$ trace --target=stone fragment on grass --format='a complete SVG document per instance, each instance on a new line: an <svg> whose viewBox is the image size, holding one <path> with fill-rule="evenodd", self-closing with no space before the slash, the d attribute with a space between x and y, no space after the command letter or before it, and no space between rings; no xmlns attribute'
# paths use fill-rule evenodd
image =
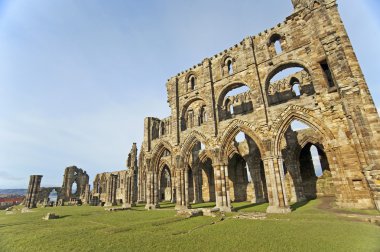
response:
<svg viewBox="0 0 380 252"><path fill-rule="evenodd" d="M59 215L57 215L54 213L47 213L47 215L42 218L45 220L58 219L59 217Z"/></svg>
<svg viewBox="0 0 380 252"><path fill-rule="evenodd" d="M266 219L266 213L259 213L255 212L253 213L242 213L234 216L233 218L238 219L244 219L257 220L261 220Z"/></svg>
<svg viewBox="0 0 380 252"><path fill-rule="evenodd" d="M204 216L215 217L221 216L222 214L219 209L220 208L204 208L202 209L201 209L203 213Z"/></svg>
<svg viewBox="0 0 380 252"><path fill-rule="evenodd" d="M120 211L131 210L131 208L129 207L117 207L115 208L105 208L106 211Z"/></svg>
<svg viewBox="0 0 380 252"><path fill-rule="evenodd" d="M21 213L28 213L33 212L33 211L26 207L25 207L21 209Z"/></svg>
<svg viewBox="0 0 380 252"><path fill-rule="evenodd" d="M204 215L203 214L203 213L201 209L184 209L186 210L181 210L177 211L177 216L182 216L188 218L200 216Z"/></svg>

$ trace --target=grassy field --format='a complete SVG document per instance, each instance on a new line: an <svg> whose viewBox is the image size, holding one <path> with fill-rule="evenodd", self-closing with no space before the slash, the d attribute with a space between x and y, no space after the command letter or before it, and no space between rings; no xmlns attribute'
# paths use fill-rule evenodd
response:
<svg viewBox="0 0 380 252"><path fill-rule="evenodd" d="M319 201L312 201L305 205L295 205L293 213L286 215L270 215L264 220L245 220L233 219L232 216L241 212L264 212L267 204L256 205L248 203L238 203L233 206L239 212L228 214L225 219L208 217L198 217L187 219L175 217L174 204L167 203L162 205L162 210L146 211L143 206L137 206L133 210L117 212L109 212L100 207L63 207L34 209L31 213L18 213L6 216L4 211L0 211L0 251L146 251L150 250L163 251L304 251L380 251L380 226L345 219L328 212L315 208ZM53 212L61 216L59 220L42 221L42 216L48 212ZM195 207L207 207L213 205L205 203L192 206Z"/></svg>

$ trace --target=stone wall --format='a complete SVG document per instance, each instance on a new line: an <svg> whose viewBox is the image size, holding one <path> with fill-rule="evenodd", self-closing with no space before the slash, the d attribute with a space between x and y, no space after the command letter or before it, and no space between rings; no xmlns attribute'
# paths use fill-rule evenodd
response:
<svg viewBox="0 0 380 252"><path fill-rule="evenodd" d="M293 2L295 9L283 22L254 36L247 37L235 45L170 78L166 85L171 115L167 119L145 118L144 140L140 156L139 198L150 208L159 207L159 174L165 164L170 170L178 208L187 208L202 195L205 200L215 200L217 207L227 211L231 210L231 200L269 201L268 212L290 212L288 201L300 201L310 196L335 195L337 206L355 208L370 208L379 207L379 134L380 128L379 117L338 11L335 0L314 1L298 0ZM322 178L305 177L307 168L308 147L302 151L308 145L318 146L320 161L329 172L324 174ZM240 156L247 164L253 183L251 187L240 181L242 174L232 174L229 170L237 169L233 162L234 155ZM200 167L207 160L211 162L216 198L208 197L211 187ZM301 138L290 126L295 119L309 126L312 134ZM240 94L230 95L230 91L244 86L250 90ZM247 140L244 148L235 138L240 131ZM190 168L195 180L190 182L189 175ZM276 79L290 70L295 70L279 79ZM241 187L236 195L237 184Z"/></svg>

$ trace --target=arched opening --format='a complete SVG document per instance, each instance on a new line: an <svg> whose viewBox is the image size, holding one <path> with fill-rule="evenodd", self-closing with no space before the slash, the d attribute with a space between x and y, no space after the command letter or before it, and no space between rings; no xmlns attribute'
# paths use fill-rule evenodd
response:
<svg viewBox="0 0 380 252"><path fill-rule="evenodd" d="M207 121L207 118L206 105L204 101L200 99L192 100L189 104L185 105L182 111L181 124L181 130L184 131L191 128L196 127L201 125Z"/></svg>
<svg viewBox="0 0 380 252"><path fill-rule="evenodd" d="M161 171L160 182L160 194L159 192L160 197L160 201L171 201L172 199L172 183L170 170L166 164Z"/></svg>
<svg viewBox="0 0 380 252"><path fill-rule="evenodd" d="M190 78L190 84L191 90L195 90L196 82L195 78L196 77L192 76Z"/></svg>
<svg viewBox="0 0 380 252"><path fill-rule="evenodd" d="M323 196L335 196L335 187L333 183L332 176L326 153L325 153L320 134L307 124L298 120L293 120L286 131L282 140L281 141L282 155L284 158L284 169L286 190L288 201L295 202L306 199L314 199Z"/></svg>
<svg viewBox="0 0 380 252"><path fill-rule="evenodd" d="M58 193L54 188L50 193L48 197L49 198L49 202L52 202L54 205L57 201L58 199Z"/></svg>
<svg viewBox="0 0 380 252"><path fill-rule="evenodd" d="M237 202L246 201L248 200L247 193L248 185L249 181L248 180L248 176L246 166L247 166L246 162L241 155L237 154L234 154L232 158L230 158L228 166L228 172L230 181L230 186L231 200Z"/></svg>
<svg viewBox="0 0 380 252"><path fill-rule="evenodd" d="M319 147L308 142L302 149L300 153L299 159L303 190L306 198L313 199L318 197L316 196L329 196L334 195L333 190L333 186L331 177L331 173L325 152Z"/></svg>
<svg viewBox="0 0 380 252"><path fill-rule="evenodd" d="M263 163L261 159L261 155L258 146L252 138L243 132L239 131L235 136L229 147L231 153L228 159L228 173L230 193L230 197L233 202L249 201L253 203L260 203L267 202L268 197L267 192L265 174Z"/></svg>
<svg viewBox="0 0 380 252"><path fill-rule="evenodd" d="M229 119L237 115L249 113L253 111L253 105L250 92L250 88L244 84L240 83L235 84L231 85L226 89L222 92L218 100L218 104L219 116L220 121L224 120Z"/></svg>
<svg viewBox="0 0 380 252"><path fill-rule="evenodd" d="M302 92L301 94L300 84L299 80L297 78L293 77L290 82L290 84L292 88L293 95L294 97L298 97L301 96Z"/></svg>
<svg viewBox="0 0 380 252"><path fill-rule="evenodd" d="M78 190L78 186L76 181L74 181L71 187L71 194L75 195L76 193L77 195Z"/></svg>
<svg viewBox="0 0 380 252"><path fill-rule="evenodd" d="M233 64L231 59L229 59L228 58L227 63L228 74L231 75L233 74Z"/></svg>
<svg viewBox="0 0 380 252"><path fill-rule="evenodd" d="M216 200L215 189L214 170L212 164L211 158L207 158L206 160L200 163L200 169L201 173L199 177L200 191L199 191L201 199L200 202L215 202Z"/></svg>
<svg viewBox="0 0 380 252"><path fill-rule="evenodd" d="M274 50L275 55L281 54L283 51L282 45L281 42L281 37L279 34L275 34L271 36L270 40L271 46L274 48L270 50Z"/></svg>
<svg viewBox="0 0 380 252"><path fill-rule="evenodd" d="M193 204L195 203L208 202L215 202L215 192L214 171L211 159L207 155L206 149L204 143L196 139L193 144L190 152L188 152L186 159L186 163L188 163L186 174L187 178L187 193L189 202Z"/></svg>
<svg viewBox="0 0 380 252"><path fill-rule="evenodd" d="M303 67L298 65L290 64L281 66L274 71L271 76L267 81L267 96L269 105L274 105L284 103L293 99L299 99L302 95L309 96L315 94L314 87L309 72Z"/></svg>

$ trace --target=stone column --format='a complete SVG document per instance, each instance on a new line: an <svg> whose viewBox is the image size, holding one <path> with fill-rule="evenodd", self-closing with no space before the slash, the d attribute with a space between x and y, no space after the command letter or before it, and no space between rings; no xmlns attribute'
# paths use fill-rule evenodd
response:
<svg viewBox="0 0 380 252"><path fill-rule="evenodd" d="M90 202L90 186L88 183L85 188L83 203L84 204L89 204Z"/></svg>
<svg viewBox="0 0 380 252"><path fill-rule="evenodd" d="M25 207L30 208L35 208L37 204L38 193L39 193L40 188L41 180L43 176L41 175L31 175L30 178L27 195L26 196L25 203Z"/></svg>
<svg viewBox="0 0 380 252"><path fill-rule="evenodd" d="M148 209L154 209L159 208L158 199L158 194L157 185L158 187L157 180L157 176L154 172L150 171L147 174L147 188L147 202L145 208Z"/></svg>
<svg viewBox="0 0 380 252"><path fill-rule="evenodd" d="M105 206L115 206L116 204L116 198L117 180L117 175L111 174L110 177L107 182L107 193Z"/></svg>
<svg viewBox="0 0 380 252"><path fill-rule="evenodd" d="M176 159L176 174L177 180L176 184L177 190L177 197L175 209L177 210L186 209L190 207L190 205L188 201L188 183L187 185L188 179L188 173L187 169L184 168L188 166L184 163L184 162L183 158L181 156L177 156Z"/></svg>
<svg viewBox="0 0 380 252"><path fill-rule="evenodd" d="M267 209L267 213L287 213L292 212L290 208L287 201L285 189L285 178L283 168L283 161L282 157L277 157L271 156L263 159L264 164L264 168L266 173L268 192L269 205Z"/></svg>
<svg viewBox="0 0 380 252"><path fill-rule="evenodd" d="M127 175L126 178L125 191L124 196L123 207L125 208L129 208L136 205L136 195L135 186L134 184L135 182L133 173L132 175Z"/></svg>
<svg viewBox="0 0 380 252"><path fill-rule="evenodd" d="M213 164L214 171L215 185L216 203L216 207L220 209L220 211L229 212L231 212L231 204L229 187L228 178L228 166L224 164L215 164L214 166Z"/></svg>

